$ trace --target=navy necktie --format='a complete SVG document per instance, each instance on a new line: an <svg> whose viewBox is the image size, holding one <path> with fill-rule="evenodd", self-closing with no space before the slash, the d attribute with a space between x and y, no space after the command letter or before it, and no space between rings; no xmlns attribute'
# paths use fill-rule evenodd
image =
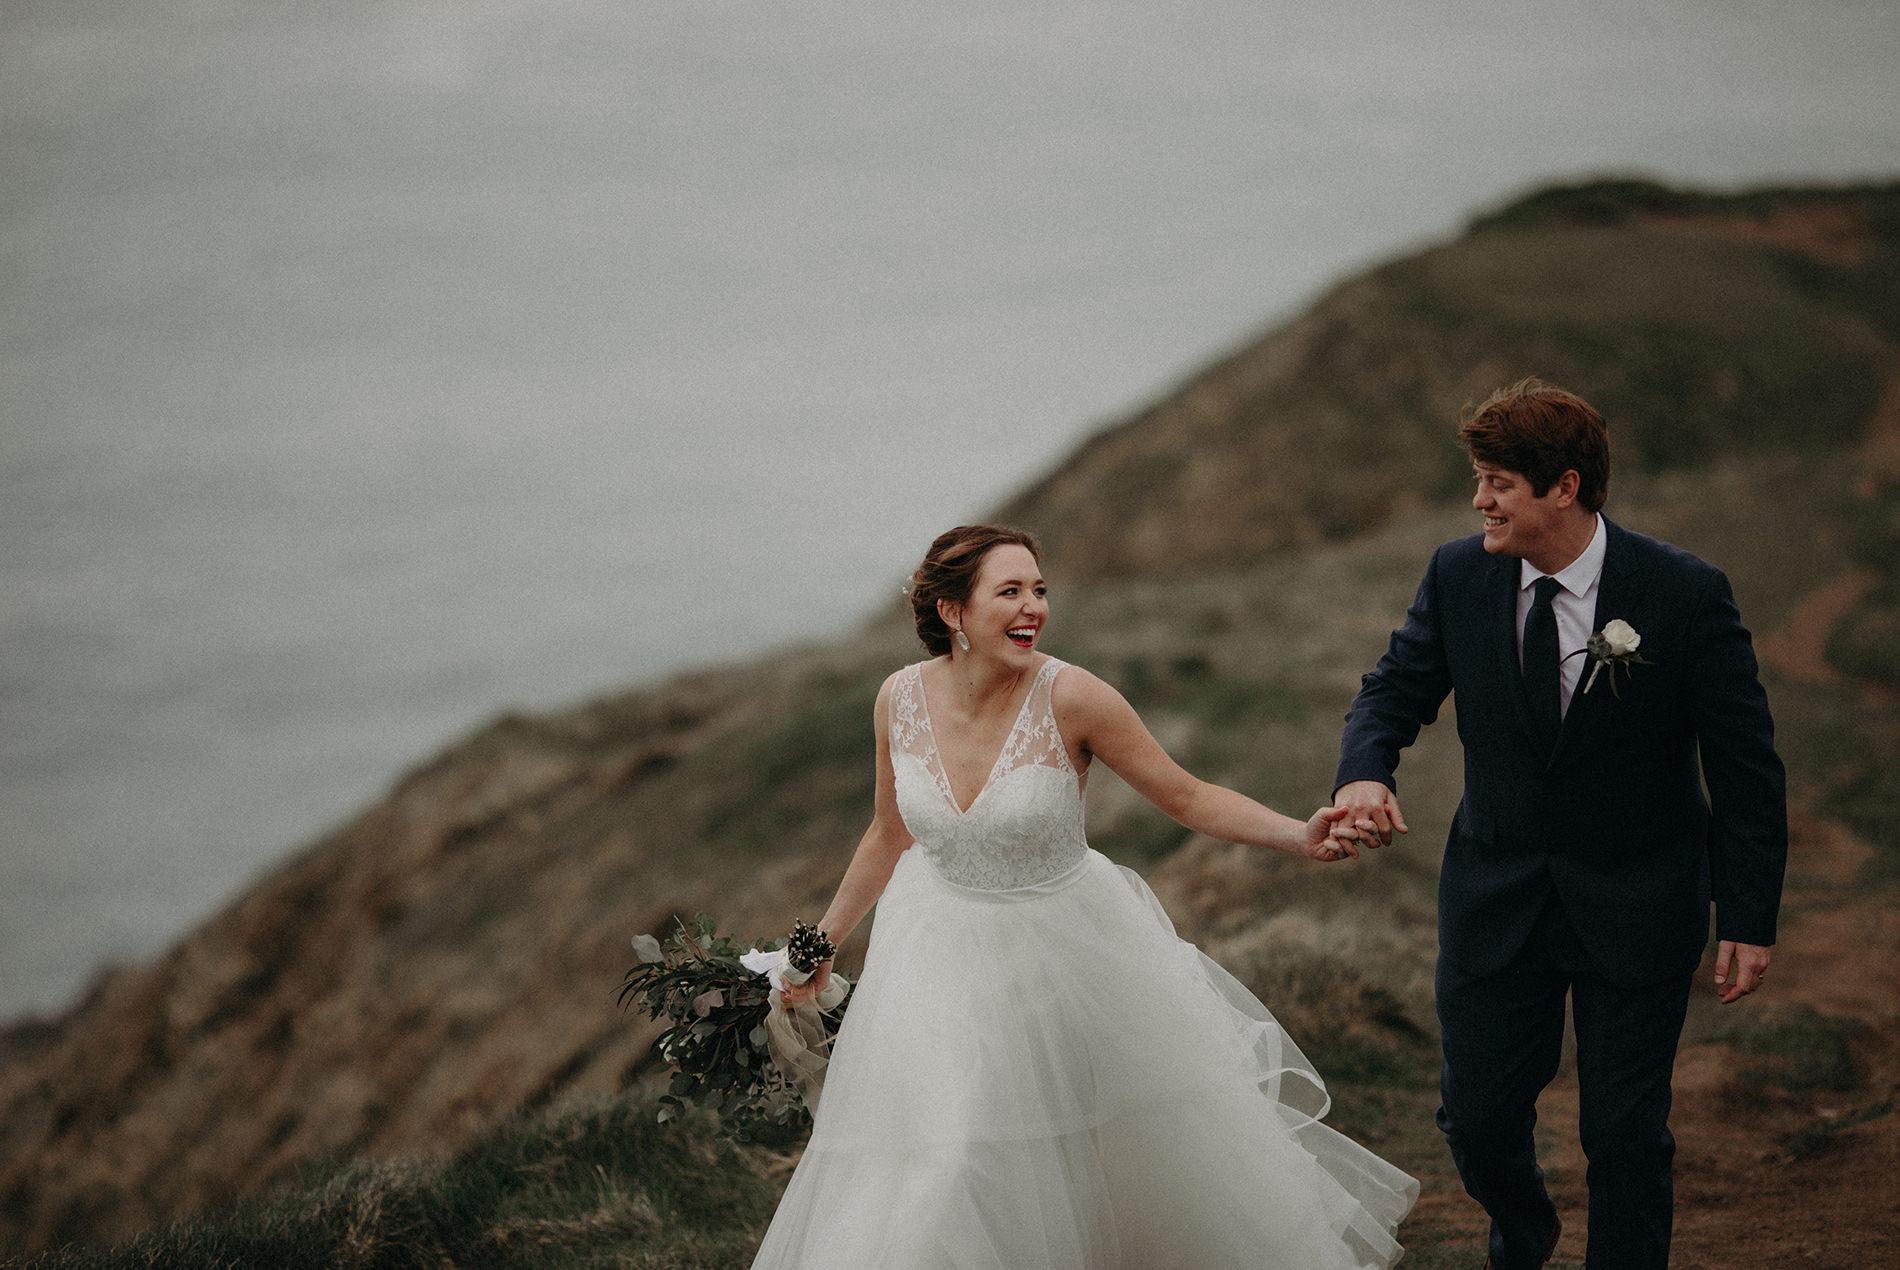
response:
<svg viewBox="0 0 1900 1270"><path fill-rule="evenodd" d="M1539 741L1547 755L1554 750L1561 724L1560 683L1560 661L1556 621L1552 601L1561 585L1556 578L1547 576L1536 579L1534 602L1526 618L1523 648L1523 677Z"/></svg>

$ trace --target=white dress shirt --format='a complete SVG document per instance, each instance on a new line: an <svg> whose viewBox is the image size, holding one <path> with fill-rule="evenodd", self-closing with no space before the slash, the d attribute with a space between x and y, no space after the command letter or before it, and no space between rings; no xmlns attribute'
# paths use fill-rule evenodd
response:
<svg viewBox="0 0 1900 1270"><path fill-rule="evenodd" d="M1561 585L1552 602L1557 628L1560 663L1560 710L1566 713L1588 658L1569 655L1584 650L1591 633L1608 538L1601 513L1597 513L1594 535L1585 550L1567 567L1555 575L1546 575L1526 561L1520 560L1520 587L1516 601L1516 634L1521 669L1526 619L1534 603L1534 583L1543 576L1554 576Z"/></svg>

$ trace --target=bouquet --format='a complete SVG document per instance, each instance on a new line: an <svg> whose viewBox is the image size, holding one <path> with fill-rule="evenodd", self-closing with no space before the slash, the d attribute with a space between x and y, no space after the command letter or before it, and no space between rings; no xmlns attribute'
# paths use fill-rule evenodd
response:
<svg viewBox="0 0 1900 1270"><path fill-rule="evenodd" d="M628 972L618 993L621 1007L636 1006L650 1018L670 1022L656 1043L673 1076L660 1102L659 1121L670 1121L689 1103L718 1112L734 1139L744 1140L803 1127L815 1107L831 1039L837 1030L850 985L839 975L818 999L789 1008L778 993L783 983L801 983L836 950L822 933L800 923L782 949L776 943L742 954L732 938L718 934L711 918L701 913L689 929L682 921L664 945L652 935L637 935L632 942L641 963Z"/></svg>
<svg viewBox="0 0 1900 1270"><path fill-rule="evenodd" d="M795 925L782 950L765 950L754 949L740 959L742 964L756 973L766 976L774 989L782 990L786 985L800 985L807 982L820 964L836 956L836 947L824 932L812 927L800 920Z"/></svg>

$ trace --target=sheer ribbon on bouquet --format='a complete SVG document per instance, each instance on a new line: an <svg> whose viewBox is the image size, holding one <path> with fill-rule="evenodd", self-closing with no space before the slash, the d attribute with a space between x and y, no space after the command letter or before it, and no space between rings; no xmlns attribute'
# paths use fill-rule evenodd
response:
<svg viewBox="0 0 1900 1270"><path fill-rule="evenodd" d="M799 1095L809 1112L816 1116L833 1038L821 1014L837 1009L848 993L850 984L842 975L833 974L820 993L795 1005L787 1003L782 993L785 986L807 982L810 974L787 965L787 950L764 951L753 949L739 958L744 967L767 977L771 983L770 1006L764 1024L768 1051L782 1076Z"/></svg>

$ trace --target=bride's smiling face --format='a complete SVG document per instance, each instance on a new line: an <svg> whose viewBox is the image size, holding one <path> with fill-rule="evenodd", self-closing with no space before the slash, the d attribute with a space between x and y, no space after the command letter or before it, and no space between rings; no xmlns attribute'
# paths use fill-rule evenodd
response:
<svg viewBox="0 0 1900 1270"><path fill-rule="evenodd" d="M1033 652L1040 634L1049 617L1046 587L1034 555L1025 547L1011 543L994 547L983 557L971 595L961 608L943 614L953 628L959 625L971 644L970 652L993 656L1020 657Z"/></svg>

